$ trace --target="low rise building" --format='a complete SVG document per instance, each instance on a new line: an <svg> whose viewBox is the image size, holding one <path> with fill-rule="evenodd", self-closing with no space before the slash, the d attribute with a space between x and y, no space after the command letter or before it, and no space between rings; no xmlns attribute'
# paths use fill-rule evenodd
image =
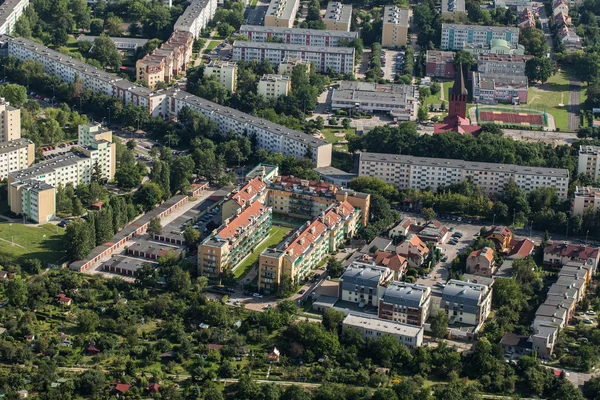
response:
<svg viewBox="0 0 600 400"><path fill-rule="evenodd" d="M571 26L572 22L572 21L571 17L567 14L560 12L562 13L559 13L554 16L554 20L555 26L559 27L560 29L563 25L567 26Z"/></svg>
<svg viewBox="0 0 600 400"><path fill-rule="evenodd" d="M378 315L379 318L412 325L423 326L429 316L431 300L431 288L423 285L394 281L388 285L379 300Z"/></svg>
<svg viewBox="0 0 600 400"><path fill-rule="evenodd" d="M563 266L571 262L578 262L590 266L592 269L592 274L596 273L599 259L600 259L600 249L596 247L591 247L580 245L571 244L563 242L549 241L543 251L543 260L544 264L558 266Z"/></svg>
<svg viewBox="0 0 600 400"><path fill-rule="evenodd" d="M416 235L412 234L397 246L395 250L396 254L403 256L407 260L409 267L420 267L426 260L429 255L429 249L425 243Z"/></svg>
<svg viewBox="0 0 600 400"><path fill-rule="evenodd" d="M510 42L506 40L502 39L492 39L489 43L485 42L481 43L464 43L462 50L466 51L474 55L487 54L498 54L521 55L525 55L525 50L524 46L519 44L515 45L514 42Z"/></svg>
<svg viewBox="0 0 600 400"><path fill-rule="evenodd" d="M437 77L450 79L454 79L455 75L454 62L455 52L449 51L428 50L426 54L426 75L432 77Z"/></svg>
<svg viewBox="0 0 600 400"><path fill-rule="evenodd" d="M539 187L554 187L559 198L565 200L567 196L569 173L567 169L559 169L464 161L465 160L417 157L404 155L362 152L359 156L358 166L359 176L368 176L375 177L396 185L401 189L413 188L423 190L430 187L435 191L438 187L461 182L469 177L489 196L503 193L505 185L512 179L519 187L528 193L532 190Z"/></svg>
<svg viewBox="0 0 600 400"><path fill-rule="evenodd" d="M224 221L223 225L214 231L200 244L198 252L198 263L200 275L205 276L210 279L216 279L226 270L233 270L247 256L252 253L255 247L268 236L272 223L272 209L259 201L255 201L234 216Z"/></svg>
<svg viewBox="0 0 600 400"><path fill-rule="evenodd" d="M299 0L271 0L265 15L264 18L264 26L275 27L284 27L289 28L293 27L294 22L299 5Z"/></svg>
<svg viewBox="0 0 600 400"><path fill-rule="evenodd" d="M358 33L332 29L323 30L295 28L267 26L249 25L242 25L239 30L240 34L246 36L251 42L279 42L289 44L308 46L335 47L343 45L346 46L351 41L358 38ZM351 7L349 4L343 7Z"/></svg>
<svg viewBox="0 0 600 400"><path fill-rule="evenodd" d="M384 9L381 46L394 48L406 46L408 42L409 14L409 9L402 9L396 6L386 6Z"/></svg>
<svg viewBox="0 0 600 400"><path fill-rule="evenodd" d="M440 304L440 308L448 315L450 324L456 323L470 325L479 325L485 321L491 311L492 289L486 285L460 281L452 279L448 281L442 292L442 298Z"/></svg>
<svg viewBox="0 0 600 400"><path fill-rule="evenodd" d="M473 251L468 257L466 263L467 269L469 274L480 276L491 277L495 273L496 267L494 259L494 250L486 246L485 248L478 250Z"/></svg>
<svg viewBox="0 0 600 400"><path fill-rule="evenodd" d="M138 49L142 49L149 39L138 38L124 37L113 37L109 37L116 47L118 51L128 56L136 56ZM78 42L86 41L93 43L100 37L98 36L81 35L77 37Z"/></svg>
<svg viewBox="0 0 600 400"><path fill-rule="evenodd" d="M347 188L350 181L358 176L357 174L344 171L334 167L329 166L327 167L315 168L314 171L320 176L323 181L334 184L344 188Z"/></svg>
<svg viewBox="0 0 600 400"><path fill-rule="evenodd" d="M473 72L473 102L485 104L496 104L499 102L518 104L527 104L528 92L528 80L526 76L513 75L485 74L477 72Z"/></svg>
<svg viewBox="0 0 600 400"><path fill-rule="evenodd" d="M263 96L266 99L276 99L282 96L288 96L291 90L291 77L287 75L264 74L259 80L258 85L258 94Z"/></svg>
<svg viewBox="0 0 600 400"><path fill-rule="evenodd" d="M542 358L547 359L552 355L556 342L558 338L558 329L556 326L548 324L540 324L537 329L535 334L531 336L532 342L532 346L533 350L537 352L538 357Z"/></svg>
<svg viewBox="0 0 600 400"><path fill-rule="evenodd" d="M345 330L351 328L358 330L362 334L365 339L377 339L383 336L388 335L395 337L400 341L400 343L406 346L411 350L422 345L424 328L415 326L377 318L369 318L356 315L350 314L345 317L342 323L342 329Z"/></svg>
<svg viewBox="0 0 600 400"><path fill-rule="evenodd" d="M235 92L237 83L237 75L238 71L237 64L232 62L212 60L204 66L204 72L205 76L215 76L218 82L228 90L233 93Z"/></svg>
<svg viewBox="0 0 600 400"><path fill-rule="evenodd" d="M367 306L378 307L379 300L385 290L385 287L393 280L393 271L386 267L375 266L358 262L354 262L348 266L339 281L339 289L338 296L340 300L358 304L361 308Z"/></svg>
<svg viewBox="0 0 600 400"><path fill-rule="evenodd" d="M350 31L352 18L352 4L343 4L340 2L334 1L330 1L327 6L326 12L324 16L324 20L325 24L329 30L334 30L348 32Z"/></svg>
<svg viewBox="0 0 600 400"><path fill-rule="evenodd" d="M400 120L415 120L419 103L412 85L388 84L380 84L371 82L341 81L338 88L334 88L331 97L331 107L335 110L354 110L371 113L380 112L386 112Z"/></svg>
<svg viewBox="0 0 600 400"><path fill-rule="evenodd" d="M491 226L489 230L482 235L484 239L493 241L498 252L508 252L511 247L511 243L513 239L513 233L508 227L504 226Z"/></svg>
<svg viewBox="0 0 600 400"><path fill-rule="evenodd" d="M260 62L266 59L274 65L278 65L287 58L298 58L314 64L317 72L326 73L330 70L339 74L348 74L352 75L354 72L354 56L355 50L351 47L333 47L311 46L291 44L267 42L262 43L243 41L235 41L233 45L233 57L236 62L242 60L249 62L256 60Z"/></svg>
<svg viewBox="0 0 600 400"><path fill-rule="evenodd" d="M569 12L569 5L567 1L563 0L555 0L553 4L553 16L555 16L561 13L567 14L568 16Z"/></svg>
<svg viewBox="0 0 600 400"><path fill-rule="evenodd" d="M484 74L495 74L506 75L525 76L525 70L526 62L533 57L528 55L529 56L506 54L480 54L477 58L477 72Z"/></svg>
<svg viewBox="0 0 600 400"><path fill-rule="evenodd" d="M582 216L588 212L595 212L596 207L600 204L600 188L598 188L587 186L585 187L577 186L572 200L571 209L572 215L577 215Z"/></svg>
<svg viewBox="0 0 600 400"><path fill-rule="evenodd" d="M575 30L565 25L560 27L557 35L561 41L567 51L572 52L570 51L581 50L583 46L580 38L575 31Z"/></svg>
<svg viewBox="0 0 600 400"><path fill-rule="evenodd" d="M518 26L521 28L528 28L532 27L535 28L535 18L533 13L529 7L527 7L523 9L519 15L518 20Z"/></svg>

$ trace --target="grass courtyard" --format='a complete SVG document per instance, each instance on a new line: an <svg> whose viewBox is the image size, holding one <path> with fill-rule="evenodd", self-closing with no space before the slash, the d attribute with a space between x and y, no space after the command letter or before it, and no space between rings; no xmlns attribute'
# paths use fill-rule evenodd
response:
<svg viewBox="0 0 600 400"><path fill-rule="evenodd" d="M41 260L44 265L48 263L54 263L60 260L64 257L63 242L65 230L54 225L50 224L39 226L25 225L16 222L12 224L6 221L0 221L0 253L9 257L14 258L17 262L27 258L37 258Z"/></svg>
<svg viewBox="0 0 600 400"><path fill-rule="evenodd" d="M556 127L561 131L567 131L568 127L568 110L567 112L568 100L569 80L567 75L563 70L550 77L550 79L543 85L530 86L528 93L528 105L522 108L530 108L542 111L545 109L549 114L553 115Z"/></svg>
<svg viewBox="0 0 600 400"><path fill-rule="evenodd" d="M206 48L205 52L209 52L216 48L221 41L219 40L211 40L208 44Z"/></svg>
<svg viewBox="0 0 600 400"><path fill-rule="evenodd" d="M433 94L425 98L423 102L424 105L429 106L429 104L441 104L442 101L441 98L442 91L444 94L444 101L448 104L449 93L453 86L453 82L449 81L444 82L440 80L441 90L437 94L433 95Z"/></svg>
<svg viewBox="0 0 600 400"><path fill-rule="evenodd" d="M253 265L257 262L260 255L263 251L269 247L273 247L280 243L290 232L291 228L281 226L273 225L270 231L267 239L263 241L260 245L256 247L255 251L246 258L244 262L239 265L233 272L236 279L239 279L245 275L251 270Z"/></svg>

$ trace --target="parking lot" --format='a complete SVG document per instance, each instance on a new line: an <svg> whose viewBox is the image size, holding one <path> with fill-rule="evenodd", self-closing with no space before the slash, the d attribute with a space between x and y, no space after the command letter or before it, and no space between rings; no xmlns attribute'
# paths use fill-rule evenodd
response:
<svg viewBox="0 0 600 400"><path fill-rule="evenodd" d="M232 45L225 40L208 53L207 58L212 60L213 59L217 59L225 61L230 61L233 56L233 49Z"/></svg>
<svg viewBox="0 0 600 400"><path fill-rule="evenodd" d="M404 52L395 50L386 49L383 55L382 60L382 67L384 74L384 79L388 79L393 81L396 73L402 74L403 62L403 58Z"/></svg>

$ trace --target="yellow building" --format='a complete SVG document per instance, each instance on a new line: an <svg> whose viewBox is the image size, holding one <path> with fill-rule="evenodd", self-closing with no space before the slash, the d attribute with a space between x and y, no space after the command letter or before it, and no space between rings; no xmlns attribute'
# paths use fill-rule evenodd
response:
<svg viewBox="0 0 600 400"><path fill-rule="evenodd" d="M136 81L142 82L146 86L151 89L155 89L157 84L160 82L166 82L165 73L165 61L162 57L158 57L150 55L147 55L136 62Z"/></svg>
<svg viewBox="0 0 600 400"><path fill-rule="evenodd" d="M264 19L264 26L270 26L292 28L293 26L296 15L299 5L299 0L271 0Z"/></svg>
<svg viewBox="0 0 600 400"><path fill-rule="evenodd" d="M267 184L263 181L262 177L257 176L250 180L242 187L239 190L232 192L228 198L224 200L221 209L222 209L221 214L222 220L228 219L238 214L240 209L242 209L257 201L266 204L267 188Z"/></svg>
<svg viewBox="0 0 600 400"><path fill-rule="evenodd" d="M332 1L328 3L324 19L325 24L328 30L336 30L349 32L350 31L352 15L352 5L348 4L343 4L339 2Z"/></svg>
<svg viewBox="0 0 600 400"><path fill-rule="evenodd" d="M6 142L15 140L21 138L20 109L11 106L4 98L0 98L0 142Z"/></svg>
<svg viewBox="0 0 600 400"><path fill-rule="evenodd" d="M282 96L286 96L290 93L291 89L291 77L286 75L266 74L259 79L258 85L258 94L263 96L266 99L276 99Z"/></svg>
<svg viewBox="0 0 600 400"><path fill-rule="evenodd" d="M55 216L56 211L55 206L55 188L45 182L32 180L25 182L16 181L18 182L11 183L9 177L9 202L11 209L15 214L22 215L29 219L39 223L43 223L52 220Z"/></svg>
<svg viewBox="0 0 600 400"><path fill-rule="evenodd" d="M213 60L204 66L204 76L215 76L217 80L223 86L231 92L235 92L237 83L237 74L238 72L236 63L224 61Z"/></svg>
<svg viewBox="0 0 600 400"><path fill-rule="evenodd" d="M312 221L307 223L299 229L281 245L276 248L267 249L261 253L259 260L258 289L268 293L275 291L285 276L289 277L296 283L303 281L313 269L331 253L336 251L345 240L354 236L359 226L360 212L347 202L343 202L332 206Z"/></svg>
<svg viewBox="0 0 600 400"><path fill-rule="evenodd" d="M382 46L394 48L407 45L408 41L409 15L409 9L402 9L396 6L386 6L384 12L382 34Z"/></svg>

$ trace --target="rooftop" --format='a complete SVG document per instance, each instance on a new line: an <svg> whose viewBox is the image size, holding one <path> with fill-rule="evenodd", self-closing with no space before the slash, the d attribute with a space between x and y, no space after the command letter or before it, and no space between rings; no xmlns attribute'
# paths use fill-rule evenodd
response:
<svg viewBox="0 0 600 400"><path fill-rule="evenodd" d="M354 101L358 103L363 102L384 102L406 104L411 100L415 100L413 87L409 85L391 84L379 84L371 82L341 81L339 87L333 90L332 97L332 102L341 101Z"/></svg>
<svg viewBox="0 0 600 400"><path fill-rule="evenodd" d="M125 270L134 272L145 265L149 265L151 266L158 267L158 263L150 261L126 256L118 255L113 255L110 259L102 263L103 266L108 266L117 269Z"/></svg>
<svg viewBox="0 0 600 400"><path fill-rule="evenodd" d="M355 285L364 286L375 288L388 278L391 276L391 270L386 267L375 266L358 262L354 262L349 266L347 268L339 280L343 281L343 286L354 288Z"/></svg>
<svg viewBox="0 0 600 400"><path fill-rule="evenodd" d="M528 81L526 76L522 75L492 74L473 72L474 87L489 90L493 90L499 88L504 88L523 89L528 87Z"/></svg>
<svg viewBox="0 0 600 400"><path fill-rule="evenodd" d="M248 182L238 191L232 195L232 199L237 202L241 206L245 206L253 202L256 196L264 192L268 185L262 180L262 178L257 176L252 179Z"/></svg>
<svg viewBox="0 0 600 400"><path fill-rule="evenodd" d="M511 33L518 37L519 31L516 27L488 26L470 25L457 24L443 23L442 26L442 31L451 29L456 30L466 30L483 31L500 33L504 32L505 33Z"/></svg>
<svg viewBox="0 0 600 400"><path fill-rule="evenodd" d="M255 48L271 50L293 51L298 52L322 53L331 54L354 55L355 49L352 47L336 47L310 46L293 44L289 44L270 42L253 42L236 40L233 44L234 49L239 48Z"/></svg>
<svg viewBox="0 0 600 400"><path fill-rule="evenodd" d="M212 235L207 238L207 244L211 244L219 246L220 244L213 243L213 241L222 242L222 241L231 240L244 231L247 227L252 225L255 221L259 217L270 210L268 207L258 201L256 201L242 211L237 215L233 217L220 228L215 235Z"/></svg>
<svg viewBox="0 0 600 400"><path fill-rule="evenodd" d="M3 154L11 152L20 149L28 147L31 144L33 144L33 142L27 139L23 138L18 138L20 139L17 139L5 142L0 142L0 154Z"/></svg>
<svg viewBox="0 0 600 400"><path fill-rule="evenodd" d="M383 18L384 24L393 24L398 25L404 27L409 27L409 10L400 8L396 6L386 6L384 10L384 14Z"/></svg>
<svg viewBox="0 0 600 400"><path fill-rule="evenodd" d="M442 13L451 12L465 12L465 1L463 0L442 0L441 7L441 9Z"/></svg>
<svg viewBox="0 0 600 400"><path fill-rule="evenodd" d="M343 326L356 327L362 329L367 329L393 335L401 335L409 337L416 337L422 334L423 328L413 325L409 325L382 319L374 318L369 318L350 314L345 317L343 321Z"/></svg>
<svg viewBox="0 0 600 400"><path fill-rule="evenodd" d="M195 21L209 4L209 0L192 0L191 4L188 6L177 20L175 24L176 29L189 28L186 30L191 31L191 28Z"/></svg>
<svg viewBox="0 0 600 400"><path fill-rule="evenodd" d="M338 21L345 22L349 24L351 20L352 14L352 5L334 1L330 1L327 6L326 12L323 20L328 20L332 19ZM358 37L358 33L354 32L348 32L346 33L356 34Z"/></svg>
<svg viewBox="0 0 600 400"><path fill-rule="evenodd" d="M417 308L422 305L431 294L431 289L426 286L418 284L412 284L404 282L393 281L387 287L382 298L384 302L404 305Z"/></svg>
<svg viewBox="0 0 600 400"><path fill-rule="evenodd" d="M453 62L455 56L455 52L451 51L428 50L426 54L426 62L441 63Z"/></svg>
<svg viewBox="0 0 600 400"><path fill-rule="evenodd" d="M289 20L295 17L293 14L295 11L298 0L271 0L268 8L266 14L268 16L274 16L278 18Z"/></svg>
<svg viewBox="0 0 600 400"><path fill-rule="evenodd" d="M336 30L322 30L310 29L296 28L278 27L254 25L242 25L238 31L243 34L248 32L267 33L285 35L295 35L320 36L337 37L343 39L350 39L358 38L358 32L348 32Z"/></svg>

